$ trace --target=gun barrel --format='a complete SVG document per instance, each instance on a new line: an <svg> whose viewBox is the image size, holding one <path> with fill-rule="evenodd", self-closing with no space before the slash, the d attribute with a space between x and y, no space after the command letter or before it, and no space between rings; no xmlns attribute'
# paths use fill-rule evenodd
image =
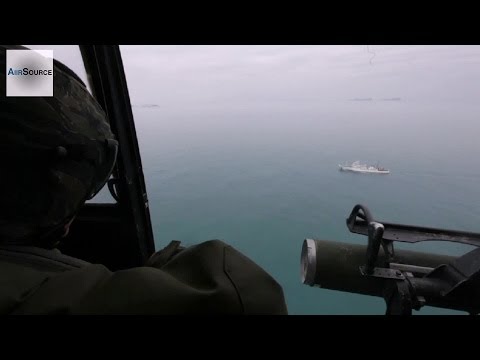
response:
<svg viewBox="0 0 480 360"><path fill-rule="evenodd" d="M386 279L363 276L360 271L360 267L366 263L366 246L355 244L322 240L305 239L303 243L301 257L301 277L302 283L312 286L317 286L328 289L374 296L382 297ZM413 272L424 273L443 264L453 262L457 257L395 249L395 255L393 261L402 272L408 267ZM386 257L382 247L377 260L379 264L385 262Z"/></svg>

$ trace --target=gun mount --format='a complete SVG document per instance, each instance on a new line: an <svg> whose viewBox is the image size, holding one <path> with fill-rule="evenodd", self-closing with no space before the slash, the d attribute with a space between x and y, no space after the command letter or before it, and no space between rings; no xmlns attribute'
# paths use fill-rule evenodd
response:
<svg viewBox="0 0 480 360"><path fill-rule="evenodd" d="M411 315L413 310L419 310L424 306L429 306L464 311L474 315L480 313L480 248L476 248L462 256L457 257L417 252L394 248L394 242L415 243L425 241L445 241L461 243L480 247L480 234L467 232L420 227L388 223L375 220L367 207L356 204L346 222L350 232L368 236L367 246L321 240L304 239L301 255L301 277L303 284L341 291L383 297L387 306L386 315Z"/></svg>

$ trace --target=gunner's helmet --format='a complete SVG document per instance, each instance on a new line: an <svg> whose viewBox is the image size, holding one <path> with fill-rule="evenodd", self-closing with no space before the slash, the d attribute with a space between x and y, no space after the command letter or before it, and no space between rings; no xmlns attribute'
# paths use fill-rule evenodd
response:
<svg viewBox="0 0 480 360"><path fill-rule="evenodd" d="M117 154L118 144L110 128L106 114L78 76L66 66L55 60L53 68L53 97L6 97L6 50L14 48L30 51L24 47L0 46L0 243L29 244L41 244L58 232L74 217L85 201L93 197L104 186L113 170Z"/></svg>

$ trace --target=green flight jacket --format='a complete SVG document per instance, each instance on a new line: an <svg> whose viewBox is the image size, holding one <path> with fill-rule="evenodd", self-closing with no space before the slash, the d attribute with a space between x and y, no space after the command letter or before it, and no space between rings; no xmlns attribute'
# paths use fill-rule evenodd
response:
<svg viewBox="0 0 480 360"><path fill-rule="evenodd" d="M154 254L145 266L113 272L102 265L89 263L61 254L56 250L17 246L0 246L0 314L271 314L287 314L287 308L281 286L267 273L251 260L230 246L218 240L211 240L182 250L177 242L173 242L163 250Z"/></svg>

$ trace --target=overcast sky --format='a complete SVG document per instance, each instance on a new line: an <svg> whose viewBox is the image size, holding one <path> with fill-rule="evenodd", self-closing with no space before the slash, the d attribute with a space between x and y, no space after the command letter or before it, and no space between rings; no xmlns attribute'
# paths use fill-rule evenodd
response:
<svg viewBox="0 0 480 360"><path fill-rule="evenodd" d="M121 49L133 104L153 103L166 106L213 104L251 104L265 102L294 102L328 100L345 100L350 98L371 97L375 98L400 97L405 100L427 100L442 101L459 99L477 101L480 88L480 46L381 46L377 45L329 46L215 46L122 46Z"/></svg>
<svg viewBox="0 0 480 360"><path fill-rule="evenodd" d="M266 46L262 45L246 46L121 46L122 53L132 104L154 103L166 108L205 106L253 106L272 103L289 104L325 100L343 101L352 98L366 98L400 97L407 101L441 101L460 100L477 103L480 92L480 46L360 45L344 46ZM53 49L55 57L69 66L86 80L78 46L70 45L62 46L36 45L30 47L40 49Z"/></svg>

